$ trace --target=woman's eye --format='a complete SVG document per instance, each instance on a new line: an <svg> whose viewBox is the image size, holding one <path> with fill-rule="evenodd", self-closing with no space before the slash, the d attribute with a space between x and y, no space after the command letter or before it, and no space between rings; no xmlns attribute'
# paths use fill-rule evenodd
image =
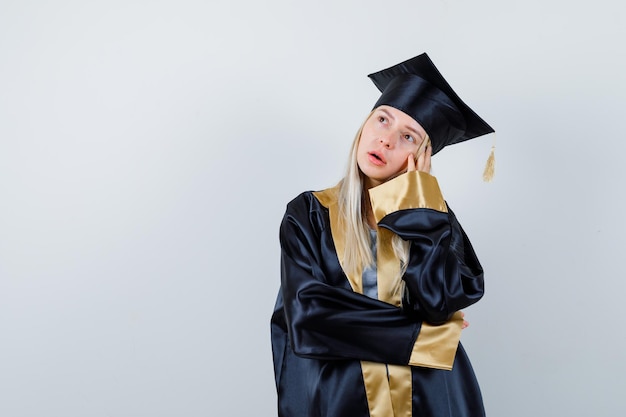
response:
<svg viewBox="0 0 626 417"><path fill-rule="evenodd" d="M378 120L379 120L380 123L384 123L386 122L386 118L383 116L379 116Z"/></svg>
<svg viewBox="0 0 626 417"><path fill-rule="evenodd" d="M408 141L413 143L414 141L415 143L415 139L410 135L404 135L404 138Z"/></svg>

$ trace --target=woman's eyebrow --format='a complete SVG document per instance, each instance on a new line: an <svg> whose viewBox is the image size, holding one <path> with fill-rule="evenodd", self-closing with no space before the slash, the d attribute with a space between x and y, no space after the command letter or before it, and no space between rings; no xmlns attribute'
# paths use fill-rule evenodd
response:
<svg viewBox="0 0 626 417"><path fill-rule="evenodd" d="M423 140L425 139L422 135L422 134L412 127L411 126L407 126L407 129L415 133L419 138Z"/></svg>
<svg viewBox="0 0 626 417"><path fill-rule="evenodd" d="M395 119L392 114L385 109L380 109L380 111L384 113L388 118L395 121Z"/></svg>

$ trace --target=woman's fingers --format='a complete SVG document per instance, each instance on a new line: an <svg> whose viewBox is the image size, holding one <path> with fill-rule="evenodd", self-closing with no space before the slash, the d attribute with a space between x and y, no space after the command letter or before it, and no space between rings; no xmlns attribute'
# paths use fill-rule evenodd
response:
<svg viewBox="0 0 626 417"><path fill-rule="evenodd" d="M407 172L415 171L416 169L415 159L413 154L409 154L411 155L408 155Z"/></svg>
<svg viewBox="0 0 626 417"><path fill-rule="evenodd" d="M417 162L417 168L418 170L423 172L430 173L431 167L431 160L432 150L431 146L427 146L424 152L419 155Z"/></svg>
<svg viewBox="0 0 626 417"><path fill-rule="evenodd" d="M464 329L468 327L469 326L469 322L465 320L465 313L463 312L461 312L461 316L463 319L462 329Z"/></svg>
<svg viewBox="0 0 626 417"><path fill-rule="evenodd" d="M415 171L418 170L423 172L430 173L431 167L431 160L432 150L429 143L426 148L417 158L412 154L408 156L407 161L407 172Z"/></svg>

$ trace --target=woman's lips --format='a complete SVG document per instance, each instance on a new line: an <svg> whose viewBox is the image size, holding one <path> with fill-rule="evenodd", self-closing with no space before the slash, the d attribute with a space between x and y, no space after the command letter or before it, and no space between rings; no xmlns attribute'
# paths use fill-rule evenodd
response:
<svg viewBox="0 0 626 417"><path fill-rule="evenodd" d="M376 152L369 152L368 154L368 158L371 163L378 166L386 165L386 161L382 155Z"/></svg>

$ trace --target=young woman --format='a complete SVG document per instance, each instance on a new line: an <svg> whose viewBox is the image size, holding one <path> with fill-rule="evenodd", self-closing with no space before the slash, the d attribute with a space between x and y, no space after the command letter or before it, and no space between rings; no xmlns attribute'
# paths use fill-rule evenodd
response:
<svg viewBox="0 0 626 417"><path fill-rule="evenodd" d="M346 175L337 186L323 191L303 193L289 203L280 229L281 257L281 285L271 322L272 340L279 413L281 417L395 417L484 416L480 391L470 363L459 341L461 329L467 325L460 310L478 301L483 296L483 271L468 239L442 196L435 178L430 175L431 156L446 146L494 131L456 95L425 53L416 57L370 76L382 94L356 136L351 151Z"/></svg>

